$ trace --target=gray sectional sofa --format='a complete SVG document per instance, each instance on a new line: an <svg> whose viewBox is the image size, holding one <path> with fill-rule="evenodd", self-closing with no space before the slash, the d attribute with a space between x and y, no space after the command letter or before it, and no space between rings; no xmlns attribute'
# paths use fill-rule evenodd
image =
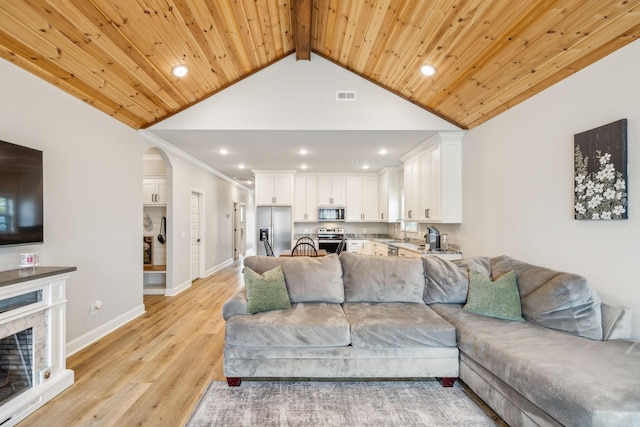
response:
<svg viewBox="0 0 640 427"><path fill-rule="evenodd" d="M457 376L510 425L640 426L640 343L630 340L630 311L604 304L583 277L531 265L505 256L493 258L479 257L450 262L434 257L420 259L386 258L344 253L321 258L285 258L247 257L244 265L260 274L281 265L292 305L290 309L248 314L244 288L224 304L223 313L226 323L224 370L230 385L238 385L242 377L391 377L441 377L448 386ZM469 312L464 308L469 292L469 271L477 271L495 279L509 272L515 272L524 322L505 320Z"/></svg>

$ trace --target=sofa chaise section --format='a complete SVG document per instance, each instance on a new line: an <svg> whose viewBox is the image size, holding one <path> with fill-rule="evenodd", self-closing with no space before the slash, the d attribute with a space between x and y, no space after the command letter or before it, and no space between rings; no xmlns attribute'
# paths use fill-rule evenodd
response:
<svg viewBox="0 0 640 427"><path fill-rule="evenodd" d="M438 302L429 306L456 328L460 359L460 378L510 425L525 426L640 426L640 343L617 338L629 337L629 319L624 309L613 307L602 303L583 277L530 265L504 256L451 263L445 267L441 261L425 261L426 270L433 263L434 268L426 272L435 276L427 280L444 283L443 277L462 277L470 267L491 274L494 280L509 271L515 271L522 302L522 312L526 322L507 321L463 311L463 303L446 301L460 298L460 289L452 289L448 296L445 287L432 295ZM452 286L470 286L463 280L451 280Z"/></svg>

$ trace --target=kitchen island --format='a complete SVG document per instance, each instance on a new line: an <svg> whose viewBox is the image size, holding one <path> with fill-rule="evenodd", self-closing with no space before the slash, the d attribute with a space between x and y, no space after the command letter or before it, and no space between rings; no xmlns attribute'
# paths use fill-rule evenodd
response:
<svg viewBox="0 0 640 427"><path fill-rule="evenodd" d="M383 254L410 257L437 256L444 259L451 260L462 259L462 253L454 248L447 250L432 251L425 248L424 240L413 240L405 241L400 239L388 238L374 238L370 239L371 244L369 249L366 244L363 253L382 256Z"/></svg>

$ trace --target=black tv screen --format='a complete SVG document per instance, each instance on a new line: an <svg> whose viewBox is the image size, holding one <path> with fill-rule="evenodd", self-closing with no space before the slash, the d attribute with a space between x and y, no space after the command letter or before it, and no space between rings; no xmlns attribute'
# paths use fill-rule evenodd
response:
<svg viewBox="0 0 640 427"><path fill-rule="evenodd" d="M36 243L43 243L43 170L42 151L37 150L2 141L0 141L0 245L14 245Z"/></svg>

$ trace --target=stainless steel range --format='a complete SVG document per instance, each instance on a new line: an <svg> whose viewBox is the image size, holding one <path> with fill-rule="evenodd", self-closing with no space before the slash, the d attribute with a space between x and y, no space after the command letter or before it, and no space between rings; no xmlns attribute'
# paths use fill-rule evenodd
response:
<svg viewBox="0 0 640 427"><path fill-rule="evenodd" d="M320 228L317 230L318 242L318 249L325 249L329 253L336 253L338 247L340 243L344 237L344 228Z"/></svg>

